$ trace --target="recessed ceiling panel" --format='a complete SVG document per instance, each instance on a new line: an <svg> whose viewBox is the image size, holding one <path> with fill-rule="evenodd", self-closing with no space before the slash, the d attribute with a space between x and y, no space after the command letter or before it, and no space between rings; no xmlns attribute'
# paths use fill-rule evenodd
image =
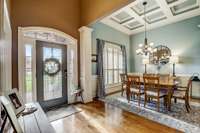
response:
<svg viewBox="0 0 200 133"><path fill-rule="evenodd" d="M182 3L172 7L171 10L174 16L175 15L182 14L182 13L193 10L199 8L198 0L188 0Z"/></svg>
<svg viewBox="0 0 200 133"><path fill-rule="evenodd" d="M131 30L138 28L143 26L143 24L141 24L141 23L137 21L132 21L134 22L131 22L126 25L125 26Z"/></svg>
<svg viewBox="0 0 200 133"><path fill-rule="evenodd" d="M134 18L126 12L124 11L121 12L111 18L115 21L116 21L121 24Z"/></svg>
<svg viewBox="0 0 200 133"><path fill-rule="evenodd" d="M147 3L146 7L146 11L147 13L157 9L159 9L159 7L155 0L148 0ZM142 15L144 14L144 10L143 1L140 2L134 6L133 5L132 10L134 10L137 14L141 16Z"/></svg>
<svg viewBox="0 0 200 133"><path fill-rule="evenodd" d="M166 0L167 3L170 4L178 1L179 0Z"/></svg>
<svg viewBox="0 0 200 133"><path fill-rule="evenodd" d="M120 9L108 16L101 20L101 22L107 25L125 33L130 35L131 34L135 34L144 31L144 25L146 21L148 29L153 29L159 27L186 19L200 15L200 0L135 0L135 1ZM145 1L147 2L146 9L146 20L144 17L144 9L143 2Z"/></svg>
<svg viewBox="0 0 200 133"><path fill-rule="evenodd" d="M158 12L157 12L146 17L146 21L151 24L152 23L160 21L166 19L166 18L165 14L161 11L160 11Z"/></svg>

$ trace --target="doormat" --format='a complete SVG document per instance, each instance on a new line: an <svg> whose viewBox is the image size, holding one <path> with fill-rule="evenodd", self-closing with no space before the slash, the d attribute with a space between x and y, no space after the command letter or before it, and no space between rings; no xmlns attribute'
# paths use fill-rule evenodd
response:
<svg viewBox="0 0 200 133"><path fill-rule="evenodd" d="M67 117L77 113L81 112L81 109L79 108L77 108L73 105L63 105L60 107L54 108L46 112L46 114L48 118L49 121L51 122Z"/></svg>

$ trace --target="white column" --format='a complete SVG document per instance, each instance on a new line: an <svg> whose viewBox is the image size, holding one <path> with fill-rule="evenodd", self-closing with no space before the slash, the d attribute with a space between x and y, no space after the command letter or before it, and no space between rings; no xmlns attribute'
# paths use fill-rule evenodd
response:
<svg viewBox="0 0 200 133"><path fill-rule="evenodd" d="M80 35L80 76L81 88L84 89L83 95L84 101L85 103L93 101L92 100L92 70L91 68L92 64L91 60L92 48L92 31L94 31L90 28L84 26L79 29Z"/></svg>

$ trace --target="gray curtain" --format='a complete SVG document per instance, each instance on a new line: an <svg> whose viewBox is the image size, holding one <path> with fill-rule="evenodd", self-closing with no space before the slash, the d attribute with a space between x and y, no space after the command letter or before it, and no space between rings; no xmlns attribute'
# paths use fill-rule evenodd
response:
<svg viewBox="0 0 200 133"><path fill-rule="evenodd" d="M123 58L123 64L125 72L126 75L127 73L127 60L126 47L122 45L121 47Z"/></svg>
<svg viewBox="0 0 200 133"><path fill-rule="evenodd" d="M101 98L105 97L105 90L104 75L103 60L103 54L105 42L104 40L97 39L97 56L98 54L97 59L97 67L98 83L97 94L97 98Z"/></svg>

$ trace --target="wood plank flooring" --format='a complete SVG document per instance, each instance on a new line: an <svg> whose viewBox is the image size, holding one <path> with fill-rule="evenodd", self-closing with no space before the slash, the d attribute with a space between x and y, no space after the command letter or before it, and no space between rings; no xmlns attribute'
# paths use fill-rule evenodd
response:
<svg viewBox="0 0 200 133"><path fill-rule="evenodd" d="M179 133L181 132L176 130L160 124L144 118L137 115L133 114L111 105L105 104L103 102L95 101L87 104L80 104L76 105L77 108L81 108L82 112L78 113L62 119L55 121L51 123L52 125L55 129L57 133Z"/></svg>

